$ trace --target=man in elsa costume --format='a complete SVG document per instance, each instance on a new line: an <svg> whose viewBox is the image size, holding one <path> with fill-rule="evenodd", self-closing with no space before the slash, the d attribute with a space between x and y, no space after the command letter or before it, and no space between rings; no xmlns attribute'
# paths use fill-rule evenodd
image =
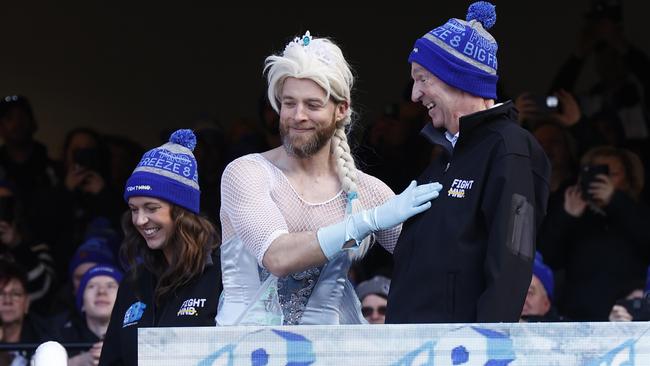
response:
<svg viewBox="0 0 650 366"><path fill-rule="evenodd" d="M231 162L224 171L221 187L221 214L222 232L221 261L224 287L216 319L218 325L345 324L365 323L358 299L346 275L353 259L362 257L373 239L392 253L403 221L429 208L442 186L436 183L417 185L413 182L403 193L397 196L381 181L356 169L347 141L347 134L353 123L351 92L354 77L339 47L328 39L312 37L308 31L304 36L291 41L280 54L267 57L264 70L268 81L268 99L280 116L280 129L283 146L262 153L246 155Z"/></svg>

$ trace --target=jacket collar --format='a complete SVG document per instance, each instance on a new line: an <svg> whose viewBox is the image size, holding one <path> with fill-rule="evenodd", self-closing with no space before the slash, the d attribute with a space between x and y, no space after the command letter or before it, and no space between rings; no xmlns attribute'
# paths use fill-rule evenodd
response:
<svg viewBox="0 0 650 366"><path fill-rule="evenodd" d="M451 142L445 137L445 128L436 128L428 121L425 126L421 131L420 134L432 144L437 145L441 145L450 156L453 149Z"/></svg>
<svg viewBox="0 0 650 366"><path fill-rule="evenodd" d="M517 116L516 110L511 100L488 109L467 115L460 118L459 125L460 130L459 141L471 134L478 126L501 116L505 115L516 120ZM453 148L451 143L445 138L445 128L436 128L430 123L426 123L425 127L421 130L420 134L432 144L441 145L451 155Z"/></svg>

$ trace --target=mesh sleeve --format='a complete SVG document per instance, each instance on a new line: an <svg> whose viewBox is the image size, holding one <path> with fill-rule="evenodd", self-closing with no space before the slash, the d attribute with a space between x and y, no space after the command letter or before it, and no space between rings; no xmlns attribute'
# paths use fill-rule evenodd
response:
<svg viewBox="0 0 650 366"><path fill-rule="evenodd" d="M364 173L360 173L361 195L362 203L365 209L376 207L382 204L394 196L395 196L394 192L384 183L380 180ZM402 225L401 224L393 228L379 231L374 234L377 241L385 249L392 254L396 245L398 239L401 232Z"/></svg>
<svg viewBox="0 0 650 366"><path fill-rule="evenodd" d="M266 251L272 242L279 236L289 231L283 216L271 196L270 189L272 185L272 179L266 167L252 159L246 157L242 157L230 163L224 171L221 183L221 192L222 206L221 211L222 219L228 220L234 232L232 235L238 236L248 251L257 258L258 263L262 267L262 260Z"/></svg>

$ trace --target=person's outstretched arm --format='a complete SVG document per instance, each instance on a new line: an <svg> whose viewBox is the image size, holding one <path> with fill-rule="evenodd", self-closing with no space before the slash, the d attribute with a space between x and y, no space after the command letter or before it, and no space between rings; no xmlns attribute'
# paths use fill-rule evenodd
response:
<svg viewBox="0 0 650 366"><path fill-rule="evenodd" d="M276 276L283 276L316 266L321 265L344 249L356 247L366 236L375 231L394 227L412 216L429 208L431 199L436 198L441 187L437 182L416 187L415 182L401 194L392 198L380 206L347 216L343 221L314 231L295 232L290 233L283 216L270 194L269 187L271 183L269 175L258 162L240 159L226 169L222 179L222 215L227 215L245 246L258 260L259 264Z"/></svg>
<svg viewBox="0 0 650 366"><path fill-rule="evenodd" d="M436 198L441 187L438 183L433 183L417 186L414 180L405 191L379 206L346 216L343 220L335 224L321 228L316 232L304 232L283 234L273 241L264 255L263 260L264 267L276 276L281 276L300 271L313 266L319 265L333 258L344 249L355 249L365 237L376 231L388 229L398 225L412 216L428 209L431 205L430 200Z"/></svg>

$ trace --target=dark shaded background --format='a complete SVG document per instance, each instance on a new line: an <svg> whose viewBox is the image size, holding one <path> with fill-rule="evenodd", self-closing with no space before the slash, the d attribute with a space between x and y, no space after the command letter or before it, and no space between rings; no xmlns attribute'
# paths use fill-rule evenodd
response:
<svg viewBox="0 0 650 366"><path fill-rule="evenodd" d="M257 101L265 86L261 72L265 55L282 50L287 41L309 29L313 35L330 37L339 42L358 75L355 106L364 121L368 121L388 103L399 100L410 75L406 58L415 39L451 17L464 18L469 2L452 1L420 3L396 2L390 7L351 6L342 2L325 3L319 8L296 2L270 7L242 6L236 8L185 2L137 4L96 1L70 3L36 2L3 2L0 12L0 95L23 94L31 98L40 126L36 138L47 144L53 158L59 157L64 133L75 126L90 126L102 132L128 135L147 147L159 144L160 130L188 126L201 117L215 118L227 124L240 117L256 119ZM523 91L545 92L557 68L575 46L589 0L573 1L496 1L498 19L492 32L499 44L499 72L506 94L513 96ZM650 34L647 30L648 3L628 0L624 5L625 29L630 41L646 52L650 51Z"/></svg>

